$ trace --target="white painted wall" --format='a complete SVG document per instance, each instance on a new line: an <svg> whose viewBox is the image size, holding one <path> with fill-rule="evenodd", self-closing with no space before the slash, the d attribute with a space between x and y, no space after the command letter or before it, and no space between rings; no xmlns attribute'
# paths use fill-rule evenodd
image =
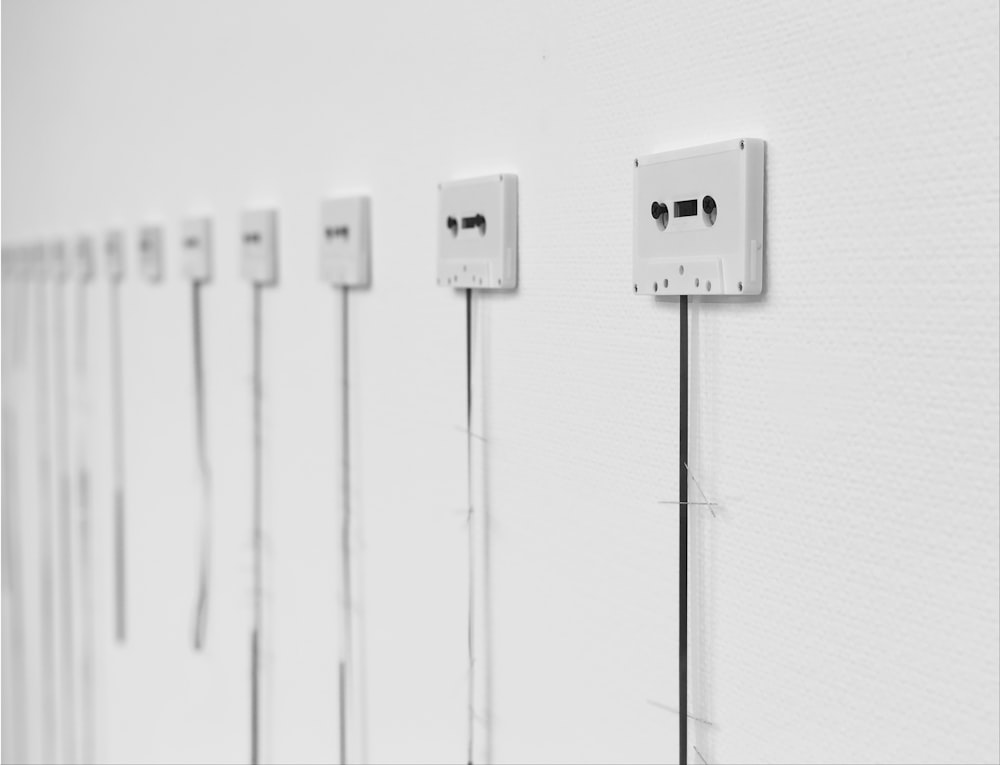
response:
<svg viewBox="0 0 1000 765"><path fill-rule="evenodd" d="M244 761L248 755L248 623L250 611L250 295L237 272L236 221L245 203L272 200L281 208L282 286L265 298L270 663L268 757L279 762L333 761L337 755L338 296L316 281L317 204L323 193L364 188L373 195L374 288L352 299L355 503L362 517L367 671L367 755L371 762L459 762L465 757L465 566L464 307L461 295L434 286L436 182L488 171L520 174L520 289L478 301L482 429L489 441L477 480L491 511L492 756L496 762L661 762L677 757L676 704L676 514L656 500L676 497L678 304L631 296L631 168L634 155L746 134L768 140L766 292L759 301L696 301L692 310L693 472L720 512L694 521L692 714L692 743L707 762L997 762L1000 757L1000 398L998 10L996 2L666 3L600 3L3 3L3 241L105 229L158 217L171 227L168 280L155 289L129 276L124 297L133 631L126 649L112 643L106 282L91 289L92 412L96 502L100 758L118 762ZM188 648L194 592L196 511L188 291L177 270L176 223L190 210L211 210L218 224L218 280L206 293L209 419L217 516L216 584L207 654ZM22 518L25 576L37 573L37 516ZM22 438L23 506L33 500L35 434ZM26 756L40 758L37 726Z"/></svg>

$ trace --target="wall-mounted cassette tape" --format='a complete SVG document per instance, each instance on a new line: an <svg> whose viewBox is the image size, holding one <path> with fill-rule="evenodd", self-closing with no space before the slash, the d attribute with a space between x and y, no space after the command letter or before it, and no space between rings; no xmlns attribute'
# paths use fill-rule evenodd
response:
<svg viewBox="0 0 1000 765"><path fill-rule="evenodd" d="M77 238L75 245L75 266L74 271L77 281L84 283L91 281L95 273L94 241L90 235L82 235Z"/></svg>
<svg viewBox="0 0 1000 765"><path fill-rule="evenodd" d="M69 277L70 271L70 265L66 250L65 242L61 240L53 240L47 245L46 250L47 271L49 277L56 281L60 282L64 281Z"/></svg>
<svg viewBox="0 0 1000 765"><path fill-rule="evenodd" d="M126 266L125 261L125 239L122 230L112 230L106 234L104 242L104 251L106 268L109 280L113 282L120 282L124 279Z"/></svg>
<svg viewBox="0 0 1000 765"><path fill-rule="evenodd" d="M514 289L517 284L518 220L518 178L512 174L499 174L486 177L440 184L439 188L437 281L442 286L481 289Z"/></svg>
<svg viewBox="0 0 1000 765"><path fill-rule="evenodd" d="M256 209L243 213L241 221L241 269L243 277L253 283L264 285L274 285L277 281L278 276L277 255L278 219L277 212L272 209Z"/></svg>
<svg viewBox="0 0 1000 765"><path fill-rule="evenodd" d="M211 220L206 217L193 217L184 220L181 224L182 273L187 279L197 282L206 282L211 280L213 267L212 252L212 231Z"/></svg>
<svg viewBox="0 0 1000 765"><path fill-rule="evenodd" d="M764 163L765 145L761 139L744 138L637 158L635 163L634 182L633 290L638 294L664 295L759 295L763 284Z"/></svg>
<svg viewBox="0 0 1000 765"><path fill-rule="evenodd" d="M323 201L321 208L320 245L320 278L334 286L361 287L370 284L371 266L370 218L370 199L365 196L354 196L328 199Z"/></svg>
<svg viewBox="0 0 1000 765"><path fill-rule="evenodd" d="M138 246L139 272L149 283L156 283L161 281L164 275L164 239L162 226L157 225L145 225L139 230Z"/></svg>

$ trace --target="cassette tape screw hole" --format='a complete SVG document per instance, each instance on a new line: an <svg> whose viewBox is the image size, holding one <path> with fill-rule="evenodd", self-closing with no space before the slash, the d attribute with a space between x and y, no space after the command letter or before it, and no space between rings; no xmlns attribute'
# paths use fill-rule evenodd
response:
<svg viewBox="0 0 1000 765"><path fill-rule="evenodd" d="M669 282L669 280L665 278L663 281L663 285L665 289L668 288Z"/></svg>
<svg viewBox="0 0 1000 765"><path fill-rule="evenodd" d="M684 273L684 266L682 265L680 266L679 267L679 275L683 275Z"/></svg>
<svg viewBox="0 0 1000 765"><path fill-rule="evenodd" d="M696 277L694 281L695 287L699 287L700 285L700 279Z"/></svg>

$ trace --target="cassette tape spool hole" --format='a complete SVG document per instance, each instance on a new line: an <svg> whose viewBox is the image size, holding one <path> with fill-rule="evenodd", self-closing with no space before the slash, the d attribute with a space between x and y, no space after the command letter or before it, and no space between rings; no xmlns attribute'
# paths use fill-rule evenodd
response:
<svg viewBox="0 0 1000 765"><path fill-rule="evenodd" d="M662 231L666 229L669 221L669 217L668 206L657 201L654 201L651 206L651 212L652 216L656 221L658 228Z"/></svg>
<svg viewBox="0 0 1000 765"><path fill-rule="evenodd" d="M715 224L717 217L717 204L712 196L705 196L702 201L702 215L706 226L712 226Z"/></svg>

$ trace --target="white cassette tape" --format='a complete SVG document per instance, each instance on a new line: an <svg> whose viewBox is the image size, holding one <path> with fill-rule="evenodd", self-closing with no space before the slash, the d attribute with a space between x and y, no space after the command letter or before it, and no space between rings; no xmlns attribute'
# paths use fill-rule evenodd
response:
<svg viewBox="0 0 1000 765"><path fill-rule="evenodd" d="M138 242L139 273L150 283L158 283L164 277L164 239L162 226L156 225L145 225L140 228Z"/></svg>
<svg viewBox="0 0 1000 765"><path fill-rule="evenodd" d="M181 232L182 270L184 276L191 281L198 282L206 282L211 280L213 264L212 255L212 229L211 220L206 217L194 217L183 220L181 224Z"/></svg>
<svg viewBox="0 0 1000 765"><path fill-rule="evenodd" d="M363 287L370 283L371 263L370 220L370 199L365 196L354 196L328 199L323 201L321 208L320 253L320 278L334 286Z"/></svg>
<svg viewBox="0 0 1000 765"><path fill-rule="evenodd" d="M278 220L277 211L272 209L258 209L244 212L241 221L241 268L243 277L253 283L264 285L273 285L277 283L278 275L277 255L278 243Z"/></svg>
<svg viewBox="0 0 1000 765"><path fill-rule="evenodd" d="M518 217L518 194L517 175L499 174L486 177L440 184L439 199L437 281L442 286L481 289L514 289L517 283Z"/></svg>
<svg viewBox="0 0 1000 765"><path fill-rule="evenodd" d="M637 158L634 173L634 219L633 290L640 295L759 295L763 284L764 140L742 138Z"/></svg>

